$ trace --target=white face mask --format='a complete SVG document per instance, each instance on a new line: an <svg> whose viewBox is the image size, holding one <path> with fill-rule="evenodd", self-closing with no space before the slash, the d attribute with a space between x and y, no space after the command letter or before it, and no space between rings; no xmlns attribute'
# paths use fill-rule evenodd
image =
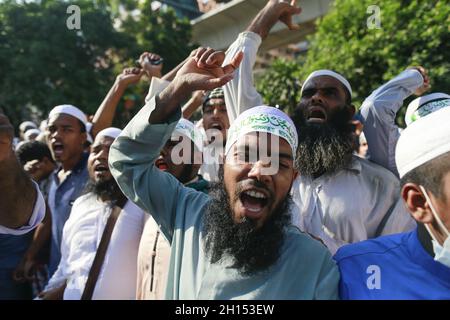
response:
<svg viewBox="0 0 450 320"><path fill-rule="evenodd" d="M450 268L450 233L447 229L438 215L424 187L420 185L420 188L426 199L429 205L433 215L437 222L439 226L444 232L447 236L442 246L439 243L434 235L430 230L426 223L425 226L428 232L432 238L433 248L435 255L434 260L441 263Z"/></svg>

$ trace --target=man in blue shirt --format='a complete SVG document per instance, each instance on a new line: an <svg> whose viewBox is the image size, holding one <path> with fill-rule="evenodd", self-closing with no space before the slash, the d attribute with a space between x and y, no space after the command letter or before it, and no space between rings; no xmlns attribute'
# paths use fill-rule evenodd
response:
<svg viewBox="0 0 450 320"><path fill-rule="evenodd" d="M416 121L405 129L399 139L396 150L396 163L401 180L402 188L401 194L408 209L418 225L414 231L370 240L342 247L335 255L341 274L340 287L340 295L342 299L450 299L450 151L450 108L445 108Z"/></svg>
<svg viewBox="0 0 450 320"><path fill-rule="evenodd" d="M51 184L49 189L48 202L52 215L52 228L49 269L49 278L55 272L61 257L60 249L63 227L70 214L73 203L81 194L85 186L88 179L87 162L88 154L84 152L84 146L87 137L86 132L86 126L87 120L85 115L82 111L75 107L70 105L61 105L54 108L49 115L48 126L46 130L48 144L54 160L60 164L51 177Z"/></svg>

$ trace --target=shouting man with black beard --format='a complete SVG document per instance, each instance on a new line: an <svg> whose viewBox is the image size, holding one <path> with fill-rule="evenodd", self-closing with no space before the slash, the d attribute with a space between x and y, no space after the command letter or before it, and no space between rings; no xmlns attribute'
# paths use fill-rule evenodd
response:
<svg viewBox="0 0 450 320"><path fill-rule="evenodd" d="M209 90L222 86L231 79L242 58L240 52L227 64L223 64L225 53L202 48L178 71L176 78L159 94L151 99L131 121L112 145L109 163L114 177L125 194L143 209L151 214L171 244L172 249L168 271L166 299L336 299L339 276L330 254L322 245L290 224L286 208L289 201L289 193L297 174L294 158L297 147L297 134L292 120L280 110L265 106L256 107L240 115L230 126L225 150L221 181L209 195L184 186L175 177L158 169L154 163L165 143L172 133L181 115L180 103L195 90Z"/></svg>
<svg viewBox="0 0 450 320"><path fill-rule="evenodd" d="M270 217L261 228L257 228L255 220L244 218L241 223L235 224L230 214L231 210L230 198L224 183L223 170L220 170L219 175L220 181L211 187L210 195L212 199L210 202L204 218L205 223L206 245L207 252L211 255L213 263L219 261L221 257L228 253L234 257L235 261L234 266L243 272L243 274L251 275L267 268L278 260L280 250L284 239L284 232L290 223L290 217L288 211L288 206L291 200L290 194L276 207ZM270 190L264 184L256 180L252 183L257 187L264 189L270 194ZM236 199L244 189L243 184L237 184Z"/></svg>
<svg viewBox="0 0 450 320"><path fill-rule="evenodd" d="M292 194L295 205L291 210L293 223L302 230L321 239L333 254L343 244L357 242L382 235L412 230L415 225L400 198L400 187L398 179L388 171L378 165L352 155L352 128L350 122L355 112L355 107L351 104L352 90L348 81L341 75L330 70L319 70L312 73L303 84L300 101L293 117L299 136L299 143L297 156L299 175L292 186ZM252 71L259 46L278 20L283 22L292 30L296 30L300 27L293 23L292 16L302 12L294 3L276 0L269 0L266 5L257 15L245 32L241 33L227 51L226 63L238 52L244 51L242 63L233 80L223 87L229 115L239 114L251 108L262 104L262 99L253 86Z"/></svg>
<svg viewBox="0 0 450 320"><path fill-rule="evenodd" d="M108 166L108 160L110 147L116 137L120 134L121 130L116 128L107 128L98 133L91 147L91 151L88 160L89 183L87 193L76 200L73 205L70 216L64 226L61 247L61 259L57 269L53 275L44 291L38 296L42 299L51 300L59 299L70 300L89 299L127 299L134 299L136 290L137 261L139 242L144 225L145 213L125 197L112 176ZM91 275L91 268L104 232L106 226L117 212L119 212L102 264L99 265L100 269L97 280ZM93 289L89 295L85 290L89 278Z"/></svg>

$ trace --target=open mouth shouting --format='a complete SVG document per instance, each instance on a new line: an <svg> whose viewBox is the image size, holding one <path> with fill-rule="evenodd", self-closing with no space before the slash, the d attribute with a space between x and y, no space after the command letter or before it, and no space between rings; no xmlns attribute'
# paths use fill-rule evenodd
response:
<svg viewBox="0 0 450 320"><path fill-rule="evenodd" d="M55 158L60 158L62 155L64 151L64 144L58 141L54 141L56 142L52 142L51 145L53 152L55 156Z"/></svg>
<svg viewBox="0 0 450 320"><path fill-rule="evenodd" d="M319 106L314 106L308 109L308 111L307 122L312 123L325 123L327 120L327 115L324 109L325 108L323 108Z"/></svg>
<svg viewBox="0 0 450 320"><path fill-rule="evenodd" d="M109 169L107 165L108 164L103 163L99 163L94 166L94 172L96 177L101 177L105 176L105 174L109 173Z"/></svg>
<svg viewBox="0 0 450 320"><path fill-rule="evenodd" d="M219 122L212 122L210 126L211 129L215 129L221 131L223 130L224 126Z"/></svg>
<svg viewBox="0 0 450 320"><path fill-rule="evenodd" d="M167 171L168 167L167 163L166 163L162 157L160 157L155 161L155 165L159 170L163 171Z"/></svg>
<svg viewBox="0 0 450 320"><path fill-rule="evenodd" d="M246 217L250 219L258 219L262 217L264 213L265 209L268 209L270 196L267 191L255 188L250 188L240 193L239 196L240 205L242 210L242 215L240 216Z"/></svg>

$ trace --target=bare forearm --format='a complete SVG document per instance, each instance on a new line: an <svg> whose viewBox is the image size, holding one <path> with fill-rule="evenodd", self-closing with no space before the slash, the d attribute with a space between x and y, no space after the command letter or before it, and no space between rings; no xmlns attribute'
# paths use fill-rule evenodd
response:
<svg viewBox="0 0 450 320"><path fill-rule="evenodd" d="M188 57L180 63L173 69L167 73L162 77L162 79L168 81L172 81L175 77L180 68L184 65L189 58L190 57Z"/></svg>
<svg viewBox="0 0 450 320"><path fill-rule="evenodd" d="M201 104L200 102L199 104L195 98L191 98L182 108L182 112L183 118L188 119L192 116L192 115L198 108Z"/></svg>
<svg viewBox="0 0 450 320"><path fill-rule="evenodd" d="M167 121L167 119L179 109L181 104L188 96L191 92L187 89L183 81L174 81L156 97L156 105L155 109L151 114L149 119L149 123L154 124L163 123Z"/></svg>
<svg viewBox="0 0 450 320"><path fill-rule="evenodd" d="M278 20L278 16L271 14L270 13L270 8L267 4L256 16L248 27L246 31L248 31L256 33L260 35L260 36L263 40L267 37L269 33L271 28L275 25Z"/></svg>
<svg viewBox="0 0 450 320"><path fill-rule="evenodd" d="M9 153L0 163L0 225L13 229L19 228L24 225L28 224L30 218L32 214L37 195L36 190L31 180L23 170L16 157L13 151L9 149Z"/></svg>
<svg viewBox="0 0 450 320"><path fill-rule="evenodd" d="M113 120L117 107L117 106L125 91L125 87L121 85L116 81L107 94L102 103L96 112L93 119L93 124L91 133L94 139L96 134L102 130L112 125Z"/></svg>

